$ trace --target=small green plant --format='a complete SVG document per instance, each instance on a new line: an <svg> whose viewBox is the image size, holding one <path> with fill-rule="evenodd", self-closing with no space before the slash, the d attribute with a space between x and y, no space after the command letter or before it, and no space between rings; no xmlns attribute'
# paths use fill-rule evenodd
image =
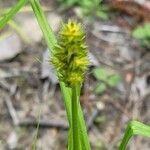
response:
<svg viewBox="0 0 150 150"><path fill-rule="evenodd" d="M18 3L3 16L0 19L0 29L2 29L28 1L31 5L34 13L41 29L46 42L49 49L49 53L52 54L52 60L51 60L54 65L56 69L59 80L61 90L67 114L69 125L69 133L68 146L68 150L91 150L89 142L85 123L79 99L80 99L80 92L85 72L87 68L88 63L87 54L87 48L84 40L85 36L80 24L74 21L70 21L66 24L64 24L60 33L60 37L58 41L57 40L53 32L53 31L49 25L41 6L38 0L19 0ZM123 139L119 148L119 150L125 150L128 142L131 137L136 134L145 136L150 137L150 127L136 121L132 121L128 126ZM97 77L101 80L108 80L109 76L104 77L103 74L105 75L105 70L101 71L98 71ZM118 80L115 76L107 84L112 87L116 84L116 79L118 83ZM36 149L36 140L34 141L32 149ZM103 75L99 78L99 73ZM38 132L39 125L37 129Z"/></svg>
<svg viewBox="0 0 150 150"><path fill-rule="evenodd" d="M111 72L107 70L103 67L98 67L94 69L93 72L94 77L99 81L99 82L96 87L95 90L95 91L97 94L101 94L107 90L108 88L112 88L116 86L117 86L117 85L121 80L121 78L119 74Z"/></svg>
<svg viewBox="0 0 150 150"><path fill-rule="evenodd" d="M150 23L147 23L142 26L138 26L137 28L135 28L132 34L133 36L134 37L142 41L141 42L142 45L147 47L150 48Z"/></svg>
<svg viewBox="0 0 150 150"><path fill-rule="evenodd" d="M77 3L78 5L78 0L57 0L59 4L60 2L61 6L62 9L67 9L71 7L76 5Z"/></svg>
<svg viewBox="0 0 150 150"><path fill-rule="evenodd" d="M79 6L81 10L81 12L84 17L86 16L91 18L92 17L93 19L93 16L98 17L104 20L108 19L108 7L106 5L102 4L102 0L58 0L60 3L62 8L64 9L69 8L75 6Z"/></svg>

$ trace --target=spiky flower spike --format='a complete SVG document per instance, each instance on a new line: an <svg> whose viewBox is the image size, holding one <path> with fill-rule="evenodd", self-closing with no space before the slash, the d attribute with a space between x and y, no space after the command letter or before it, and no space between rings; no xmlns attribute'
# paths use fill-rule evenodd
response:
<svg viewBox="0 0 150 150"><path fill-rule="evenodd" d="M87 69L89 62L87 54L88 54L87 47L85 41L85 34L82 29L81 24L80 24L73 20L69 20L67 24L64 24L59 34L60 34L59 40L58 41L58 45L55 47L54 52L52 58L52 62L58 74L59 80L63 81L67 86L72 87L78 84L81 84L84 78L84 74Z"/></svg>

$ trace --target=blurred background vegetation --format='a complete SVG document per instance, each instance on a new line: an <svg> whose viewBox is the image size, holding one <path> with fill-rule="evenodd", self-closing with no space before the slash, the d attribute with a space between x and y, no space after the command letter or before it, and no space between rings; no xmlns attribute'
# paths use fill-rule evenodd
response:
<svg viewBox="0 0 150 150"><path fill-rule="evenodd" d="M150 44L150 2L146 0L141 1L137 0L59 0L41 0L42 7L53 29L57 35L62 23L70 18L74 18L82 23L87 36L86 40L89 48L90 65L82 88L81 97L81 102L89 131L90 142L92 146L92 150L116 150L128 121L135 119L150 125ZM36 148L40 150L65 150L67 143L67 131L68 127L63 103L57 79L52 66L49 62L49 57L47 51L47 47L43 39L42 35L31 8L27 3L20 11L8 24L4 29L0 30L0 123L0 149L30 149L36 138ZM150 140L142 137L134 137L127 148L133 150L150 150ZM4 1L0 0L0 13L2 17L10 8L16 4L17 0L10 0ZM39 122L39 129L37 135L37 128Z"/></svg>

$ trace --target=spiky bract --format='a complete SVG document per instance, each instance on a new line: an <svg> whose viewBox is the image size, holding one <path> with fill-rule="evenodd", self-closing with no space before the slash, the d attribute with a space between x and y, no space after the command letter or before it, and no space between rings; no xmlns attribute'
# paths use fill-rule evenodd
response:
<svg viewBox="0 0 150 150"><path fill-rule="evenodd" d="M67 84L66 85L71 87L76 85L77 84L81 84L84 78L84 74L87 69L89 62L87 54L88 53L87 48L85 41L85 34L82 29L81 24L80 24L73 20L69 20L67 24L63 24L63 26L60 32L60 34L57 47L56 45L52 56L52 60L51 60L58 74L59 80L60 80Z"/></svg>

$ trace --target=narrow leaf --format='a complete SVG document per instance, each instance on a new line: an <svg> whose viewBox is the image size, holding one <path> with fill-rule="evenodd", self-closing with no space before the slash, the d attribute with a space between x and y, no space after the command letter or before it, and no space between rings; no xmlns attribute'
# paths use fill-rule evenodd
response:
<svg viewBox="0 0 150 150"><path fill-rule="evenodd" d="M119 150L126 150L126 147L130 139L133 135L142 135L148 137L150 137L150 126L144 124L137 121L131 121L128 125L126 130L122 141L120 145Z"/></svg>
<svg viewBox="0 0 150 150"><path fill-rule="evenodd" d="M39 0L30 0L32 8L36 17L40 27L42 31L47 44L49 49L49 53L51 53L53 50L57 42L57 41L53 32L45 16L41 6L39 2Z"/></svg>
<svg viewBox="0 0 150 150"><path fill-rule="evenodd" d="M8 21L12 19L21 8L25 5L28 0L19 0L19 1L16 5L11 8L13 9L9 9L11 10L3 16L0 20L0 29L1 29L6 25Z"/></svg>

